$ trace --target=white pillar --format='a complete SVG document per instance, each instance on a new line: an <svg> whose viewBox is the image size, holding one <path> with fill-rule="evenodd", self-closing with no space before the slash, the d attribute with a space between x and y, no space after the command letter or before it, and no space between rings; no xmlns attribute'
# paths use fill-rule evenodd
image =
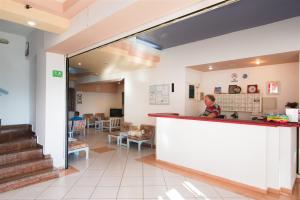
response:
<svg viewBox="0 0 300 200"><path fill-rule="evenodd" d="M55 167L64 167L65 163L65 140L66 136L65 129L66 119L65 121L66 105L66 72L65 59L64 55L53 53L46 53L46 89L45 124L45 140L44 149L46 154L51 154L53 161ZM61 78L58 73L58 77L54 75L54 71L62 74Z"/></svg>

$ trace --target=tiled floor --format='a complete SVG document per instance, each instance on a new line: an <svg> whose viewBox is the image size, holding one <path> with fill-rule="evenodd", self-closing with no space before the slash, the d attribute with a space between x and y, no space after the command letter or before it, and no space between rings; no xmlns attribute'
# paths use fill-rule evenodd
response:
<svg viewBox="0 0 300 200"><path fill-rule="evenodd" d="M120 148L115 145L107 145L107 135L104 133L98 133L91 129L87 132L87 138L81 138L89 142L90 149L107 146L116 150L100 153L90 151L90 159L86 160L83 152L79 157L73 156L70 157L70 164L80 171L57 179L16 190L0 194L0 199L42 199L46 200L55 199L72 199L76 200L85 199L140 199L175 200L190 199L221 200L236 200L249 199L242 196L205 183L201 182L143 163L135 160L155 152L149 148L145 148L140 152L138 152L136 146L132 145L129 151L125 148Z"/></svg>

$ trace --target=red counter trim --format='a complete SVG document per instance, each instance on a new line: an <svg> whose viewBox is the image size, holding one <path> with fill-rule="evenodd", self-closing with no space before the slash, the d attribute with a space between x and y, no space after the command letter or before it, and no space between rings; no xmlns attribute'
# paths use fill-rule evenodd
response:
<svg viewBox="0 0 300 200"><path fill-rule="evenodd" d="M149 117L153 117L170 118L181 119L190 120L207 121L211 122L228 123L237 124L254 125L259 126L278 127L300 127L300 124L298 123L280 123L263 121L259 121L243 120L225 119L221 119L202 117L182 116L177 115L179 114L173 113L152 113L148 114Z"/></svg>

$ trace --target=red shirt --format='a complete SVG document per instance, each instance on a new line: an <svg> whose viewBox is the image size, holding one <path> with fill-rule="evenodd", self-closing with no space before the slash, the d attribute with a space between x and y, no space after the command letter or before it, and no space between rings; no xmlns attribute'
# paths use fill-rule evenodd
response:
<svg viewBox="0 0 300 200"><path fill-rule="evenodd" d="M219 105L215 104L211 106L207 106L205 112L204 111L203 116L207 116L212 113L214 113L216 116L217 118L221 113L221 109Z"/></svg>

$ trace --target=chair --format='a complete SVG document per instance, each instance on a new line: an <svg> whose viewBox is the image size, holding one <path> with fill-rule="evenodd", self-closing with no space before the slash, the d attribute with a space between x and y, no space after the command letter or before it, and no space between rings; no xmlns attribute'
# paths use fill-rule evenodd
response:
<svg viewBox="0 0 300 200"><path fill-rule="evenodd" d="M118 132L113 132L108 134L108 143L111 144L112 137L113 138L115 138L117 142L117 145L120 145L122 137L121 139L120 134L120 133L124 133L129 131L130 129L130 127L132 124L133 123L123 122L120 127L120 131Z"/></svg>
<svg viewBox="0 0 300 200"><path fill-rule="evenodd" d="M95 119L93 114L84 114L83 117L85 119L87 128L90 128L90 126L95 126Z"/></svg>
<svg viewBox="0 0 300 200"><path fill-rule="evenodd" d="M96 121L105 120L106 118L104 113L95 113L95 119Z"/></svg>
<svg viewBox="0 0 300 200"><path fill-rule="evenodd" d="M103 123L103 129L108 129L111 134L112 130L116 129L120 129L121 119L121 118L116 117L112 117L108 120L104 120Z"/></svg>
<svg viewBox="0 0 300 200"><path fill-rule="evenodd" d="M154 140L155 132L155 126L151 125L141 125L140 128L140 130L144 130L144 134L141 136L140 137L136 136L132 136L128 135L127 144L128 150L130 147L130 142L133 142L138 144L138 151L142 150L141 149L141 145L144 143L149 143L151 145L151 149L152 148Z"/></svg>
<svg viewBox="0 0 300 200"><path fill-rule="evenodd" d="M83 132L83 133L85 137L85 127L86 125L85 120L77 120L75 121L69 121L68 124L69 129L68 130L70 131L68 131L70 135L71 139L72 137L73 139L74 133L79 133Z"/></svg>
<svg viewBox="0 0 300 200"><path fill-rule="evenodd" d="M103 120L107 119L106 118L104 113L96 113L95 116L95 129L98 130L103 131Z"/></svg>

